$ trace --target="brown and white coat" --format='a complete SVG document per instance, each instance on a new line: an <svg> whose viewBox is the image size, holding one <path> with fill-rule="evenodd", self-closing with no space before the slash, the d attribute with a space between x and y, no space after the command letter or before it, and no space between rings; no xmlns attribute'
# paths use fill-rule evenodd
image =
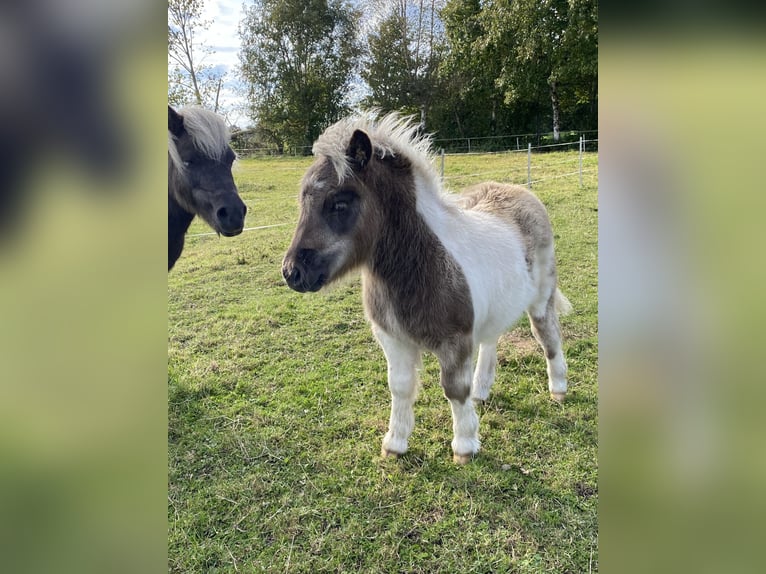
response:
<svg viewBox="0 0 766 574"><path fill-rule="evenodd" d="M539 200L523 187L493 183L480 184L459 195L445 193L429 159L430 139L417 135L417 126L395 114L379 118L373 113L340 121L326 130L313 147L316 160L302 179L299 222L283 264L283 274L289 286L298 291L316 291L356 268L362 269L364 311L387 358L392 405L388 431L383 440L384 455L405 453L414 424L413 406L417 393L417 373L423 350L435 353L441 365L441 384L452 409L454 434L452 445L455 461L465 463L480 449L478 422L473 400L486 400L495 375L497 339L527 311L534 334L545 350L551 396L560 401L566 392L566 364L561 346L558 312L570 307L558 288L551 227L545 208ZM478 351L476 370L472 361Z"/></svg>

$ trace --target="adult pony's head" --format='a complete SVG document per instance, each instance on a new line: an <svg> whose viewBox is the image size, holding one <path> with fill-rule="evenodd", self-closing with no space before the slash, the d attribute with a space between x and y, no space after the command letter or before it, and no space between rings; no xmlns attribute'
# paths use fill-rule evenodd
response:
<svg viewBox="0 0 766 574"><path fill-rule="evenodd" d="M317 159L305 174L301 184L299 221L291 244L284 258L282 273L289 287L299 292L316 291L369 259L385 226L390 224L392 215L398 213L404 216L413 210L402 209L404 205L415 206L416 174L423 174L428 177L433 171L428 160L430 139L417 136L418 125L396 114L389 114L379 119L374 111L357 117L347 118L329 127L315 143L312 150Z"/></svg>
<svg viewBox="0 0 766 574"><path fill-rule="evenodd" d="M177 112L168 105L169 155L169 181L168 190L170 198L188 213L202 217L215 231L225 236L236 236L243 230L246 207L240 198L231 171L235 155L229 144L229 131L219 114L201 108L191 107Z"/></svg>

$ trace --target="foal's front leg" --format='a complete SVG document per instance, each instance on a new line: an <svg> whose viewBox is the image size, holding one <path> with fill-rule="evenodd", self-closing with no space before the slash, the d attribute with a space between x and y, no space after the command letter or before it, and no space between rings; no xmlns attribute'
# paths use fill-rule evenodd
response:
<svg viewBox="0 0 766 574"><path fill-rule="evenodd" d="M478 433L479 421L471 395L472 360L470 351L457 353L438 354L441 367L441 382L444 392L450 403L453 417L453 433L452 448L454 461L459 464L466 464L480 450L480 442Z"/></svg>
<svg viewBox="0 0 766 574"><path fill-rule="evenodd" d="M418 385L417 369L421 360L421 352L416 346L392 337L381 329L375 328L374 333L385 353L388 365L388 382L392 400L389 428L382 441L382 456L394 456L405 453L408 448L408 440L413 430L415 421L413 406L417 397Z"/></svg>

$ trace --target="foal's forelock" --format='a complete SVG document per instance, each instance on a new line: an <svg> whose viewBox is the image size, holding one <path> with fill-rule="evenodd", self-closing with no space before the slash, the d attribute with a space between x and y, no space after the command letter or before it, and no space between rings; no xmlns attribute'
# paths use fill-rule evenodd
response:
<svg viewBox="0 0 766 574"><path fill-rule="evenodd" d="M306 172L302 178L300 186L302 195L311 194L320 194L340 185L344 180L338 176L334 166L331 162L323 158L319 158Z"/></svg>
<svg viewBox="0 0 766 574"><path fill-rule="evenodd" d="M433 169L430 163L431 151L431 135L420 133L420 125L414 121L412 117L402 116L397 113L390 113L380 117L378 110L370 110L341 120L327 128L314 143L312 150L314 156L326 158L334 167L338 180L342 181L352 174L352 168L347 155L347 145L354 131L361 130L368 134L373 145L373 154L380 159L398 155L403 156L420 170L428 171Z"/></svg>

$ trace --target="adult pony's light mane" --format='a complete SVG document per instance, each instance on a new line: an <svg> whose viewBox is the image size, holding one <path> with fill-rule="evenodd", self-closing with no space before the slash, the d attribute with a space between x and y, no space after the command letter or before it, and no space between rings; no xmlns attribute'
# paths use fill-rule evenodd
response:
<svg viewBox="0 0 766 574"><path fill-rule="evenodd" d="M327 128L314 144L312 150L315 156L323 156L330 160L340 181L351 175L352 168L346 153L346 148L355 130L363 130L369 137L373 147L373 154L379 158L390 156L404 156L422 176L438 181L437 174L432 165L431 134L418 134L420 125L413 121L413 116L404 116L395 112L380 116L379 110L370 110L343 119Z"/></svg>
<svg viewBox="0 0 766 574"><path fill-rule="evenodd" d="M184 127L191 138L195 147L206 156L215 160L221 160L227 148L230 137L230 132L221 116L213 112L197 106L189 106L178 112L183 117ZM168 133L168 149L171 160L179 171L184 171L184 166L177 149L173 135Z"/></svg>

